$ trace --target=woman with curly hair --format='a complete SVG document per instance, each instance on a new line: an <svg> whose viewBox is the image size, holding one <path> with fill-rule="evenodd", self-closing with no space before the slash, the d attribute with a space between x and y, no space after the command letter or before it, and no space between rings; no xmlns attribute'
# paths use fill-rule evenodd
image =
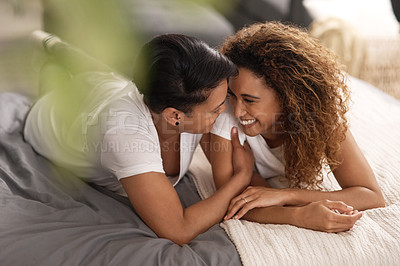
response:
<svg viewBox="0 0 400 266"><path fill-rule="evenodd" d="M238 196L232 199L225 219L237 219L242 218L261 223L290 224L305 228L329 232L337 232L349 230L362 215L361 210L385 206L384 200L373 172L349 131L346 117L349 89L346 82L346 78L334 54L323 47L303 30L277 22L259 23L244 28L226 40L220 51L238 66L238 74L230 78L228 91L230 108L218 118L213 128L210 141L211 149L210 160L212 165L215 184L218 189L231 178L234 170L231 166L232 150L229 131L238 132L241 141L246 140L254 152L256 170L253 175L251 186ZM328 165L343 190L330 192L322 191L323 170Z"/></svg>

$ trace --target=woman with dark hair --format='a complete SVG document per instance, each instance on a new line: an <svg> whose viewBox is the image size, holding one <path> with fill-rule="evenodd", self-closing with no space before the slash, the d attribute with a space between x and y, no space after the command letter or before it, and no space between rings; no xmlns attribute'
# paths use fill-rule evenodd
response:
<svg viewBox="0 0 400 266"><path fill-rule="evenodd" d="M228 145L230 127L240 125L240 138L248 142L254 154L256 172L253 176L251 186L232 200L226 219L243 217L248 220L263 223L282 223L329 232L338 232L350 229L362 215L361 210L385 206L382 194L373 172L348 129L348 124L345 115L348 109L347 104L349 93L345 75L341 70L334 54L320 45L301 29L276 22L270 22L263 24L259 23L242 29L223 43L221 52L236 64L239 70L237 75L230 78L228 89L230 106L227 106L227 111L218 118L211 135L211 144ZM212 150L211 157L215 182L217 189L230 180L233 170L229 163L233 150ZM328 166L343 190L331 192L322 191L323 169Z"/></svg>
<svg viewBox="0 0 400 266"><path fill-rule="evenodd" d="M32 108L27 118L24 133L26 139L37 152L59 165L69 169L79 176L128 198L143 221L160 237L169 239L178 244L187 243L222 219L232 198L243 190L250 181L252 170L252 155L249 149L239 144L235 145L235 176L213 196L183 210L178 195L173 187L186 173L197 145L206 143L208 135L202 136L210 131L217 117L225 108L224 103L227 91L227 79L237 71L235 65L223 55L214 50L198 39L182 35L168 34L155 37L142 48L134 74L134 83L111 73L92 72L79 74L67 83L69 88L52 90L41 97Z"/></svg>

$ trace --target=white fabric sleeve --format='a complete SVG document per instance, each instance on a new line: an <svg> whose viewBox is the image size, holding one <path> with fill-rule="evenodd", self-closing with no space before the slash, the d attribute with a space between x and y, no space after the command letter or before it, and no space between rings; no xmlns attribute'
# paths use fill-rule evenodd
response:
<svg viewBox="0 0 400 266"><path fill-rule="evenodd" d="M215 135L219 136L228 140L231 140L231 130L234 126L238 128L239 136L240 144L241 142L242 146L246 138L245 135L241 129L241 127L238 122L238 119L234 116L231 108L229 104L230 103L226 103L226 110L221 114L219 116L213 126L211 133Z"/></svg>
<svg viewBox="0 0 400 266"><path fill-rule="evenodd" d="M119 125L121 123L113 123L113 126L105 132L102 142L101 157L100 155L102 167L115 175L119 179L145 173L150 172L157 172L164 173L160 148L155 127L146 123L145 121L130 123L132 119L120 119L123 114L119 113L119 117L118 121L124 121L123 126Z"/></svg>

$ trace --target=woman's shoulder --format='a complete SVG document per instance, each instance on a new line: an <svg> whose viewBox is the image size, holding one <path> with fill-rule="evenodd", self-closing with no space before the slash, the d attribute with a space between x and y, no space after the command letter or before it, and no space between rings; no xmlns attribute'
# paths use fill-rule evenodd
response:
<svg viewBox="0 0 400 266"><path fill-rule="evenodd" d="M85 110L93 117L101 116L108 116L110 119L114 117L116 119L128 119L135 118L141 120L138 122L142 123L146 122L151 115L149 110L143 100L143 95L140 94L135 84L127 79L113 73L89 72L78 77L79 82L86 84L89 90L84 103L82 105Z"/></svg>
<svg viewBox="0 0 400 266"><path fill-rule="evenodd" d="M238 129L240 142L243 144L245 139L246 139L246 136L241 129L238 119L234 116L232 107L230 106L229 101L225 103L226 108L224 112L220 114L213 126L213 128L211 132L213 134L229 140L231 139L231 131L232 127L237 127Z"/></svg>
<svg viewBox="0 0 400 266"><path fill-rule="evenodd" d="M110 135L116 135L110 139L116 142L119 139L125 139L125 135L136 136L139 140L141 135L147 139L155 139L152 141L156 142L154 135L154 126L152 122L150 111L144 103L142 95L138 91L134 83L128 80L109 73L98 73L88 73L82 77L87 84L91 84L91 91L83 105L84 111L80 114L85 117L80 120L84 123L82 127L86 126L93 136L99 137L99 133L103 138Z"/></svg>

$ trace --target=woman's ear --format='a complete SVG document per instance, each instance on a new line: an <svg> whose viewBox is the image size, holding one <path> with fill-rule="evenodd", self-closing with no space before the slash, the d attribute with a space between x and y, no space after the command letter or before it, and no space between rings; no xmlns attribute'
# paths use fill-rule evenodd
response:
<svg viewBox="0 0 400 266"><path fill-rule="evenodd" d="M182 112L174 108L170 107L166 108L162 111L163 118L171 125L174 126L178 126L180 125L180 121L183 114Z"/></svg>

